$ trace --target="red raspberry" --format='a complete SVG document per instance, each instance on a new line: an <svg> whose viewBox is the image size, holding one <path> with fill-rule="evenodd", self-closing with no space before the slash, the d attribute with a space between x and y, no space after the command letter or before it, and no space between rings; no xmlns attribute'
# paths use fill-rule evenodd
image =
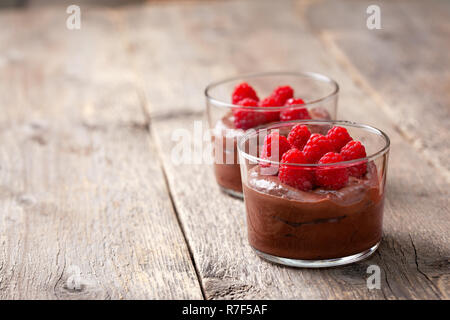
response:
<svg viewBox="0 0 450 320"><path fill-rule="evenodd" d="M334 126L329 131L328 130L327 137L333 146L335 152L340 152L341 148L347 144L348 142L352 140L352 138L344 127Z"/></svg>
<svg viewBox="0 0 450 320"><path fill-rule="evenodd" d="M305 108L300 108L298 107L294 108L286 108L280 111L280 120L283 121L300 120L307 119L311 119L311 118L307 109ZM304 101L301 99L289 99L286 104L288 106L296 105L296 106L304 104Z"/></svg>
<svg viewBox="0 0 450 320"><path fill-rule="evenodd" d="M288 100L292 98L294 94L294 90L289 86L281 86L277 88L272 92L271 96L275 99L276 105L277 106L281 106L285 105Z"/></svg>
<svg viewBox="0 0 450 320"><path fill-rule="evenodd" d="M289 86L280 86L275 89L269 96L261 101L260 104L261 107L279 107L284 106L287 100L293 97L293 89ZM266 117L266 122L270 122L280 121L280 111L265 111Z"/></svg>
<svg viewBox="0 0 450 320"><path fill-rule="evenodd" d="M273 161L279 161L285 152L287 152L291 147L286 137L280 135L278 131L274 131L265 137L264 142L263 148L261 154L261 158ZM267 163L262 163L263 166L270 165Z"/></svg>
<svg viewBox="0 0 450 320"><path fill-rule="evenodd" d="M346 167L337 165L333 166L319 167L315 172L315 181L319 186L324 187L328 189L337 190L345 186L348 182L349 174ZM321 164L336 163L344 161L342 156L339 153L329 152L322 156L318 163Z"/></svg>
<svg viewBox="0 0 450 320"><path fill-rule="evenodd" d="M271 96L270 96L260 101L259 107L274 107L278 106L275 98ZM274 122L279 121L279 117L280 115L279 111L266 111L268 112L264 112L264 113L266 117L266 122Z"/></svg>
<svg viewBox="0 0 450 320"><path fill-rule="evenodd" d="M312 168L285 165L291 163L304 164L308 163L305 156L301 150L295 149L291 149L285 153L282 158L278 176L281 182L301 190L306 191L313 189L313 181L314 177Z"/></svg>
<svg viewBox="0 0 450 320"><path fill-rule="evenodd" d="M232 94L232 102L233 104L237 104L242 100L246 98L249 98L254 100L259 101L259 99L255 91L248 83L244 82L243 82L237 85L236 86Z"/></svg>
<svg viewBox="0 0 450 320"><path fill-rule="evenodd" d="M297 98L297 99L292 98L287 100L285 105L289 106L296 105L301 105L305 104L303 100L301 98Z"/></svg>
<svg viewBox="0 0 450 320"><path fill-rule="evenodd" d="M324 154L328 152L333 151L333 147L329 141L326 137L317 133L313 133L310 137L303 149L303 151L309 163L316 163Z"/></svg>
<svg viewBox="0 0 450 320"><path fill-rule="evenodd" d="M264 107L278 107L277 102L274 97L270 96L267 97L260 101L259 106Z"/></svg>
<svg viewBox="0 0 450 320"><path fill-rule="evenodd" d="M346 161L357 159L364 158L366 157L366 153L365 148L359 141L354 141L354 140L347 143L341 150L341 155L345 162ZM367 169L367 161L363 161L360 163L355 164L348 168L350 175L356 177L362 177L366 173Z"/></svg>
<svg viewBox="0 0 450 320"><path fill-rule="evenodd" d="M299 150L303 150L303 149L309 138L311 134L307 126L298 124L293 127L290 132L288 136L288 140L291 145Z"/></svg>
<svg viewBox="0 0 450 320"><path fill-rule="evenodd" d="M233 111L234 121L235 127L245 130L265 123L266 118L263 112L252 111L247 109L235 108L234 107ZM249 98L245 98L238 103L242 106L255 107L259 104L257 101Z"/></svg>
<svg viewBox="0 0 450 320"><path fill-rule="evenodd" d="M276 99L272 96L269 96L260 101L260 106L263 107L277 107L279 106Z"/></svg>

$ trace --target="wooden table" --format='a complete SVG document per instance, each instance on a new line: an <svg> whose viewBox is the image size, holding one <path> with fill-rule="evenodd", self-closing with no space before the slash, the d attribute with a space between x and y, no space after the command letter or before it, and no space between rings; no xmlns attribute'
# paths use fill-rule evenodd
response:
<svg viewBox="0 0 450 320"><path fill-rule="evenodd" d="M0 299L248 299L252 298L313 299L448 299L450 294L450 215L449 211L450 155L450 1L375 1L380 6L382 30L368 30L366 9L373 1L304 1L204 1L150 2L110 7L81 4L82 20L81 30L68 30L65 23L68 16L65 6L36 6L0 10ZM267 70L309 70L324 73L336 79L341 85L339 117L372 124L387 132L392 142L382 245L370 259L350 266L320 270L297 269L273 265L258 258L247 244L243 202L220 193L209 165L175 165L171 159L174 127L192 131L194 120L203 119L204 104L203 89L211 81L239 73ZM381 268L381 289L367 289L367 266L375 264Z"/></svg>

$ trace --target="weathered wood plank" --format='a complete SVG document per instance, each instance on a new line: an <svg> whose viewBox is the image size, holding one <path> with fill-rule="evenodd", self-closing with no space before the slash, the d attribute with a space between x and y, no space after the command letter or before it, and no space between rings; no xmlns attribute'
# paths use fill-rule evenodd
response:
<svg viewBox="0 0 450 320"><path fill-rule="evenodd" d="M143 80L150 115L171 110L173 118L167 117L160 121L154 116L152 129L162 153L163 163L177 210L195 259L207 298L301 298L362 299L449 298L449 258L448 183L438 170L429 165L424 157L413 149L392 123L392 119L380 109L377 103L365 93L312 33L305 23L305 14L308 2L285 1L286 6L267 1L252 2L218 2L185 6L169 5L128 11L125 21L127 37L133 50L131 56ZM323 270L299 270L272 265L261 260L254 255L247 244L243 203L219 193L210 168L204 165L176 165L171 162L171 151L176 142L171 140L174 128L193 129L193 121L200 117L186 118L186 110L197 112L203 108L201 84L233 73L274 69L311 70L329 74L341 84L341 117L375 125L386 131L392 139L392 147L385 214L385 236L378 253L366 261L346 267ZM372 263L381 266L383 277L381 290L368 290L366 286L366 267Z"/></svg>
<svg viewBox="0 0 450 320"><path fill-rule="evenodd" d="M450 97L449 93L450 73L450 57L448 53L450 49L450 3L446 1L376 1L381 10L381 30L369 30L366 26L366 8L374 2L346 0L338 3L334 1L316 1L307 8L306 17L312 27L339 59L344 68L367 94L378 101L379 105L402 134L418 150L450 180L450 148L441 142L450 140ZM332 19L328 19L333 11Z"/></svg>
<svg viewBox="0 0 450 320"><path fill-rule="evenodd" d="M65 12L59 9L0 13L0 30L6 30L7 37L2 31L0 77L0 205L0 299L158 299L203 298L186 243L175 215L155 149L147 129L148 125L123 44L117 36L118 27L115 15L110 12L93 10L83 12L83 22L81 31L68 31L65 27ZM67 281L81 271L81 287L73 291Z"/></svg>
<svg viewBox="0 0 450 320"><path fill-rule="evenodd" d="M227 61L236 47L230 47L230 41L224 41L223 26L220 17L218 22L216 15L211 16L209 12L215 8L220 11L222 4L216 3L204 6L190 1L183 3L164 2L154 6L138 7L127 10L129 14L124 15L122 19L123 25L129 32L130 40L127 45L130 51L136 69L142 77L145 98L150 107L148 109L152 118L159 118L164 119L172 116L174 112L186 114L196 113L201 114L204 109L204 97L202 91L212 79L222 78L225 74L234 75L237 70L233 64L226 65L218 61ZM237 16L229 17L236 20L237 26L247 15L243 12Z"/></svg>

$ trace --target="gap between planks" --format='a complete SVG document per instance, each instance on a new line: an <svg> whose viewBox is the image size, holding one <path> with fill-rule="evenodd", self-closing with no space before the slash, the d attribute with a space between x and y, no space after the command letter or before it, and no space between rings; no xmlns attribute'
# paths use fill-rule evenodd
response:
<svg viewBox="0 0 450 320"><path fill-rule="evenodd" d="M138 80L135 84L136 88L136 92L139 100L140 108L144 117L146 129L148 132L148 139L152 140L155 147L159 163L168 194L175 217L182 234L184 240L188 249L190 259L195 271L197 280L204 301L206 298L205 289L201 280L200 272L194 257L193 251L187 237L186 232L180 220L179 213L173 198L173 193L170 185L168 181L167 174L161 154L162 151L155 137L153 130L152 121L156 120L167 119L196 115L198 113L194 111L188 111L180 113L150 113L149 102L146 96L143 84L143 80L140 73L137 69L134 59L130 59L130 68L132 69ZM125 49L131 43L126 37L127 34L122 11L108 10L112 18L115 22L119 31L120 38Z"/></svg>
<svg viewBox="0 0 450 320"><path fill-rule="evenodd" d="M145 95L142 95L141 106L145 117L148 121L149 139L152 139L155 146L161 170L168 193L173 210L178 224L185 242L188 249L189 255L194 268L203 299L206 300L206 296L205 289L202 282L199 269L195 260L192 248L189 242L187 237L186 232L180 219L178 210L175 203L172 190L168 180L167 173L164 164L164 160L161 155L163 151L162 151L158 142L155 138L154 129L151 124L153 119L151 115L147 110L149 110L147 107L147 100L145 99ZM138 89L142 94L142 88L138 87Z"/></svg>

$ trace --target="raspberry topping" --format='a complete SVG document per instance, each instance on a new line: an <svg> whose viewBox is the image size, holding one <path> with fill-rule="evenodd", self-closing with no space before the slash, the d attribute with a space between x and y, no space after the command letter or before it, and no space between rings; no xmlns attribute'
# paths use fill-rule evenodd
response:
<svg viewBox="0 0 450 320"><path fill-rule="evenodd" d="M314 177L313 173L312 168L291 166L287 165L296 163L299 164L304 164L308 163L308 162L303 152L297 149L291 149L285 153L282 158L278 176L281 182L301 190L306 191L313 189L313 181Z"/></svg>
<svg viewBox="0 0 450 320"><path fill-rule="evenodd" d="M234 108L232 112L234 117L234 124L236 128L244 129L245 130L265 123L266 118L264 113L245 109L238 108ZM255 107L259 104L257 101L250 98L245 98L239 101L239 105L244 106L251 107Z"/></svg>
<svg viewBox="0 0 450 320"><path fill-rule="evenodd" d="M296 105L303 105L304 103L304 101L302 99L298 98L296 99L292 98L287 100L285 105L289 106Z"/></svg>
<svg viewBox="0 0 450 320"><path fill-rule="evenodd" d="M327 137L317 133L313 133L310 137L305 146L303 150L304 153L309 164L310 163L315 163L320 160L323 155L328 152L333 151L333 147Z"/></svg>
<svg viewBox="0 0 450 320"><path fill-rule="evenodd" d="M299 120L306 119L311 119L311 118L307 109L305 108L300 108L298 107L294 108L286 108L280 111L280 120L283 121ZM286 103L287 106L300 105L304 104L304 101L301 99L294 99L290 98Z"/></svg>
<svg viewBox="0 0 450 320"><path fill-rule="evenodd" d="M255 91L248 83L244 82L242 82L236 86L232 94L232 102L233 104L237 104L242 100L246 98L249 98L254 100L259 101L259 99Z"/></svg>
<svg viewBox="0 0 450 320"><path fill-rule="evenodd" d="M280 105L277 105L277 101L273 96L269 96L260 101L260 106L263 107L276 107Z"/></svg>
<svg viewBox="0 0 450 320"><path fill-rule="evenodd" d="M290 132L287 139L291 145L299 150L303 150L303 149L307 142L311 134L307 126L298 124L293 127Z"/></svg>
<svg viewBox="0 0 450 320"><path fill-rule="evenodd" d="M277 101L272 95L266 98L261 101L260 102L259 106L264 107L274 107L279 106ZM264 112L266 119L267 122L274 122L279 121L280 114L279 111L266 111L268 112Z"/></svg>
<svg viewBox="0 0 450 320"><path fill-rule="evenodd" d="M275 98L271 96L265 98L262 100L261 100L259 105L262 107L274 107L278 106Z"/></svg>
<svg viewBox="0 0 450 320"><path fill-rule="evenodd" d="M366 157L366 153L365 148L359 141L349 141L341 150L341 155L345 162L346 161L358 159ZM367 169L367 161L362 161L361 163L357 163L348 168L349 174L355 177L362 177L366 173Z"/></svg>
<svg viewBox="0 0 450 320"><path fill-rule="evenodd" d="M334 148L335 153L336 152L340 152L341 148L347 144L348 142L352 140L352 138L344 127L334 126L328 131L327 136L328 140L330 141Z"/></svg>
<svg viewBox="0 0 450 320"><path fill-rule="evenodd" d="M271 95L275 100L276 105L274 106L281 106L285 105L288 100L292 98L294 94L294 90L289 86L282 86L278 87L273 91Z"/></svg>
<svg viewBox="0 0 450 320"><path fill-rule="evenodd" d="M337 165L333 166L320 167L316 170L315 175L315 181L319 186L324 187L328 189L336 190L341 188L345 186L348 182L349 174L346 167L340 167ZM337 163L343 161L343 158L339 153L329 152L322 156L318 163L321 164Z"/></svg>
<svg viewBox="0 0 450 320"><path fill-rule="evenodd" d="M261 107L279 107L284 105L288 99L292 98L294 93L293 89L289 86L280 86L275 89L269 96L261 101L260 104ZM268 111L264 114L266 114L266 118L267 122L272 122L280 120L280 111Z"/></svg>
<svg viewBox="0 0 450 320"><path fill-rule="evenodd" d="M286 137L281 136L278 132L274 131L265 137L263 148L261 154L261 158L266 159L273 161L278 161L282 157L284 153L288 151L291 147ZM267 164L268 163L262 163L263 166Z"/></svg>

